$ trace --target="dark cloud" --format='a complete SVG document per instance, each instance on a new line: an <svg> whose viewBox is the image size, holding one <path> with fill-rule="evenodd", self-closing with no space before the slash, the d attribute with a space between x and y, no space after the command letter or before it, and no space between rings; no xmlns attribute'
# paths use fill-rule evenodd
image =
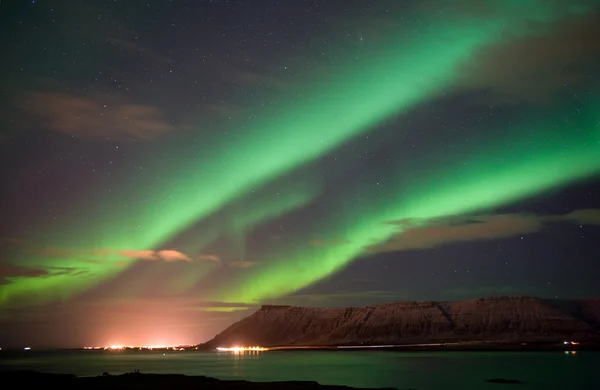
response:
<svg viewBox="0 0 600 390"><path fill-rule="evenodd" d="M600 209L583 209L581 210L577 210L563 216L563 220L568 220L578 224L585 225L600 225Z"/></svg>
<svg viewBox="0 0 600 390"><path fill-rule="evenodd" d="M175 127L166 120L162 111L156 107L129 102L113 96L82 96L70 94L51 92L32 92L27 95L21 106L29 115L28 127L61 132L75 137L99 139L111 138L122 139L154 139L166 133L174 131Z"/></svg>
<svg viewBox="0 0 600 390"><path fill-rule="evenodd" d="M50 275L47 269L29 267L16 265L12 264L0 263L0 284L5 284L10 282L10 278L21 277L38 277Z"/></svg>
<svg viewBox="0 0 600 390"><path fill-rule="evenodd" d="M369 247L369 251L383 252L433 248L439 246L450 243L491 239L496 239L535 232L542 229L543 223L538 217L518 214L477 216L463 219L459 225L456 218L450 218L446 220L435 220L422 225L407 227L405 221L399 222L404 229L391 239L382 244Z"/></svg>
<svg viewBox="0 0 600 390"><path fill-rule="evenodd" d="M7 263L0 263L0 285L10 283L13 278L34 278L64 275L81 275L87 273L86 269L67 267L61 267L57 266L45 267L36 266L36 267L23 266Z"/></svg>
<svg viewBox="0 0 600 390"><path fill-rule="evenodd" d="M80 255L84 255L105 256L111 254L111 250L101 249L81 250L75 249L49 248L44 248L40 249L32 249L30 253L40 254L45 256L56 257L73 256Z"/></svg>
<svg viewBox="0 0 600 390"><path fill-rule="evenodd" d="M594 209L585 210L578 210L562 215L508 214L498 214L477 216L453 217L429 220L427 221L405 220L390 222L398 225L400 231L386 242L378 245L369 246L367 250L371 252L387 252L411 250L428 249L452 243L497 239L533 233L540 231L550 222L564 222L577 223L583 225L600 225L600 210Z"/></svg>

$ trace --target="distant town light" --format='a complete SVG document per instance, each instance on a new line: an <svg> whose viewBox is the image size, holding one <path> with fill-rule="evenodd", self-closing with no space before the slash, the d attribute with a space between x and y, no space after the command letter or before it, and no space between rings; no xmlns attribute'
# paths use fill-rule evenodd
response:
<svg viewBox="0 0 600 390"><path fill-rule="evenodd" d="M256 346L246 347L235 346L233 347L219 347L215 348L219 351L224 352L231 352L236 353L245 352L266 351L269 349L268 348Z"/></svg>
<svg viewBox="0 0 600 390"><path fill-rule="evenodd" d="M136 346L115 345L105 346L104 347L98 346L86 346L82 349L89 350L116 350L114 351L127 349L134 350L146 350L163 349L167 349L183 351L192 347L189 345L181 345L177 346L159 345Z"/></svg>

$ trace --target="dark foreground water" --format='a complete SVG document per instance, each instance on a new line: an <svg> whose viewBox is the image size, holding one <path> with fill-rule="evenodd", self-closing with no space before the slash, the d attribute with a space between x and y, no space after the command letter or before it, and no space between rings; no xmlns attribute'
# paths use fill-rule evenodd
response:
<svg viewBox="0 0 600 390"><path fill-rule="evenodd" d="M16 354L0 353L0 369L28 369L46 372L75 374L81 376L98 375L106 371L116 375L138 369L143 373L177 373L189 375L203 375L224 379L244 379L254 381L311 380L326 384L346 385L356 387L394 387L400 389L454 389L477 390L510 388L525 389L600 389L600 352L579 351L575 354L560 352L397 352L375 351L271 351L255 353L235 354L223 352L143 352L65 351L47 352L24 351ZM525 384L508 384L486 383L489 378L519 379Z"/></svg>

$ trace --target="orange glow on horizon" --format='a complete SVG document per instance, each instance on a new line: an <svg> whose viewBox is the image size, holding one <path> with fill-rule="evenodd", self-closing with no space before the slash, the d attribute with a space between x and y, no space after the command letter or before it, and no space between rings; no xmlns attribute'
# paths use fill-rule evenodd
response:
<svg viewBox="0 0 600 390"><path fill-rule="evenodd" d="M217 351L224 352L240 353L243 352L252 352L267 351L270 349L263 347L256 346L246 347L235 346L233 347L216 347Z"/></svg>
<svg viewBox="0 0 600 390"><path fill-rule="evenodd" d="M108 346L93 346L95 347L89 346L83 347L83 349L90 350L117 350L132 349L136 349L140 350L143 349L148 350L159 349L182 350L188 349L193 347L190 345L180 345L176 346L162 345L151 345L135 346L113 345Z"/></svg>

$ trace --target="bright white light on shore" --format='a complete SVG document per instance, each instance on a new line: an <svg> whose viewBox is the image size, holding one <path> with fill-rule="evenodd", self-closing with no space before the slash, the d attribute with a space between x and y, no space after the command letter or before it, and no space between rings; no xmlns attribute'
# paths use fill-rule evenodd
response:
<svg viewBox="0 0 600 390"><path fill-rule="evenodd" d="M32 349L29 347L25 347L24 350L28 351L28 350Z"/></svg>
<svg viewBox="0 0 600 390"><path fill-rule="evenodd" d="M257 346L245 347L235 346L233 347L218 347L217 350L223 352L230 352L237 353L249 351L251 352L256 351L266 351L269 349L267 348Z"/></svg>

